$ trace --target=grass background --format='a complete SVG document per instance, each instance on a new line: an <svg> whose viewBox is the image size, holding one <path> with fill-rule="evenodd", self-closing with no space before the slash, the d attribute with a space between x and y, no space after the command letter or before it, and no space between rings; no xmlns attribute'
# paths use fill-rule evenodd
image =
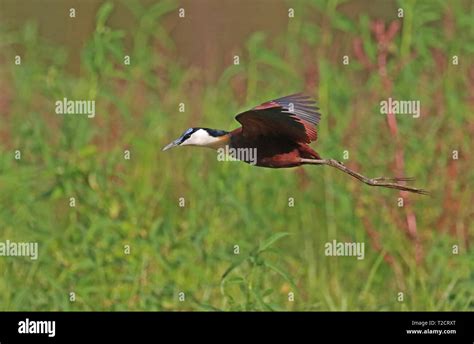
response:
<svg viewBox="0 0 474 344"><path fill-rule="evenodd" d="M474 256L470 246L473 236L474 171L471 158L474 129L474 6L472 1L347 1L244 2L232 8L233 20L221 19L232 4L206 0L201 3L167 1L81 2L76 19L68 18L68 3L53 2L48 19L38 22L15 11L34 14L34 3L1 0L0 62L0 240L39 242L39 259L0 257L0 310L473 310ZM317 98L323 115L317 143L312 146L323 156L342 160L344 150L350 151L346 164L370 176L402 174L416 177L415 185L430 190L433 196L400 195L397 191L367 187L334 169L311 166L297 169L260 169L241 163L219 163L212 151L184 148L162 153L161 148L188 127L201 126L229 130L235 128L234 114L267 100L302 90ZM399 115L389 120L379 112L381 99L421 100L421 118ZM63 98L96 100L96 117L54 114L54 102ZM325 257L324 244L331 240L365 242L365 259ZM77 38L80 23L89 22L93 30ZM64 42L47 34L48 30L64 35ZM200 30L199 22L211 23L207 31ZM187 10L185 19L177 16L181 6ZM288 19L288 7L294 8L296 17ZM404 8L404 18L397 18L397 8ZM240 65L233 65L233 55L240 55ZM132 58L129 66L123 64L125 54ZM14 160L15 150L21 150L21 160ZM76 207L69 207L70 196L76 199ZM16 54L22 57L21 65L14 64ZM124 150L130 150L131 160L124 159ZM186 207L179 207L179 197L185 198ZM349 65L342 64L343 55L349 56ZM404 196L404 207L397 206L400 196ZM295 207L288 207L288 198L294 198ZM451 158L454 150L459 151L459 160ZM459 254L453 255L453 245L459 245ZM180 102L185 104L185 112L178 112ZM130 245L130 254L124 254L124 245ZM234 254L234 246L238 244L241 254ZM70 293L74 292L77 300L70 302ZM452 64L454 54L460 63ZM220 19L222 26L211 26Z"/></svg>

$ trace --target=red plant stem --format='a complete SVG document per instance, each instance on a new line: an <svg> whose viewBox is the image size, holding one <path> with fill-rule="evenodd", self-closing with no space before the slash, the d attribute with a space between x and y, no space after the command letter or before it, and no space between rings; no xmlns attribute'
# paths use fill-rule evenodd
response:
<svg viewBox="0 0 474 344"><path fill-rule="evenodd" d="M388 46L395 36L399 29L400 25L398 21L393 21L387 30L385 30L385 24L381 21L375 21L372 26L372 30L374 33L378 43L378 58L377 56L378 71L383 85L388 94L391 94L394 85L388 75L387 66ZM406 230L409 237L414 243L415 247L415 258L417 263L421 262L423 258L423 249L418 235L416 215L413 210L407 192L400 191L400 195L403 199L407 226ZM403 144L399 137L396 116L390 111L387 116L387 121L391 135L395 142L396 151L395 156L395 165L396 175L404 175L405 166L404 159L404 149Z"/></svg>

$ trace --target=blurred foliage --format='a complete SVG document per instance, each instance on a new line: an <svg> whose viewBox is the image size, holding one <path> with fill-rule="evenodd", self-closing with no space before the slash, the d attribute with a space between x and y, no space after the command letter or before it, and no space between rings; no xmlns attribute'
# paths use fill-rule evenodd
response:
<svg viewBox="0 0 474 344"><path fill-rule="evenodd" d="M108 21L118 3L105 1L96 12L96 28L81 52L81 75L66 73L68 57L65 49L42 40L34 23L28 23L19 31L0 29L0 118L0 240L39 242L39 259L0 257L2 310L473 310L474 257L469 245L473 235L473 192L474 170L469 158L472 152L474 85L474 5L467 1L397 1L391 21L402 20L402 27L388 47L387 71L394 87L389 93L377 68L380 46L373 32L374 19L361 8L355 15L350 1L291 1L296 14L278 36L256 31L242 47L241 64L228 66L215 82L207 81L205 68L184 65L177 57L177 46L163 23L167 14L175 16L179 3L165 0L148 5L135 1L122 2L137 27L132 31L110 27ZM397 206L399 194L393 191L367 187L338 172L313 166L282 170L260 169L240 163L219 163L209 150L184 149L163 153L160 148L191 125L230 129L238 125L232 115L242 109L303 89L317 98L323 115L316 150L325 156L342 159L344 149L350 152L349 164L370 175L393 175L396 147L378 103L387 97L422 100L422 115L418 120L408 116L397 117L399 136L404 151L406 175L417 177L416 185L433 191L432 197L411 196L408 206L416 215L418 234L423 251L423 261L415 261L415 240L406 234L406 212ZM96 118L54 114L54 102L63 98L96 100ZM366 242L364 261L351 257L332 258L324 256L324 243L334 240ZM366 62L353 49L359 38ZM404 20L396 18L396 7L404 8ZM20 50L22 65L11 63ZM460 254L452 255L452 245L460 245ZM452 160L452 150L459 150L460 160ZM180 102L187 104L184 114L177 111ZM69 302L69 292L76 292L76 302ZM348 66L342 63L343 54L351 57ZM13 159L16 150L22 151L22 160ZM451 64L453 54L459 56L459 65ZM76 198L76 207L69 207L70 196ZM178 206L180 196L187 202L184 208ZM399 291L405 294L404 302L397 301ZM290 196L296 201L294 207L287 206ZM130 56L131 65L124 65L125 55ZM125 150L130 150L131 160L124 159ZM179 292L185 292L185 301L179 301ZM130 254L124 254L125 246L130 245Z"/></svg>

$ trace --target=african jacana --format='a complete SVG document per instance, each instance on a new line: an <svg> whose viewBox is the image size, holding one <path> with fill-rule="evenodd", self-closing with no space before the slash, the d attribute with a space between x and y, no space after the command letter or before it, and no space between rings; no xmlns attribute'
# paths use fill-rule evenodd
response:
<svg viewBox="0 0 474 344"><path fill-rule="evenodd" d="M350 169L340 162L333 159L321 159L320 155L307 144L317 140L317 127L321 116L314 100L303 94L295 94L266 102L234 117L242 126L230 132L206 128L189 128L177 139L163 148L163 152L175 146L190 145L208 147L216 149L227 146L236 149L246 148L255 149L257 153L256 166L274 168L294 167L307 164L328 165L336 168L371 186L379 186L397 189L422 194L427 194L425 190L409 187L396 182L411 180L411 178L368 178Z"/></svg>

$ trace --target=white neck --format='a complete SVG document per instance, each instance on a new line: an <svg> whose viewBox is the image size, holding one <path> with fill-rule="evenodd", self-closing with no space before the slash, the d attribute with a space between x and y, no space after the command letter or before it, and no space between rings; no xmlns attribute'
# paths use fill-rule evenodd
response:
<svg viewBox="0 0 474 344"><path fill-rule="evenodd" d="M216 149L224 146L228 143L229 139L228 135L217 136L217 137L210 135L205 129L200 129L195 132L185 141L181 144L182 146L187 145L207 147Z"/></svg>

